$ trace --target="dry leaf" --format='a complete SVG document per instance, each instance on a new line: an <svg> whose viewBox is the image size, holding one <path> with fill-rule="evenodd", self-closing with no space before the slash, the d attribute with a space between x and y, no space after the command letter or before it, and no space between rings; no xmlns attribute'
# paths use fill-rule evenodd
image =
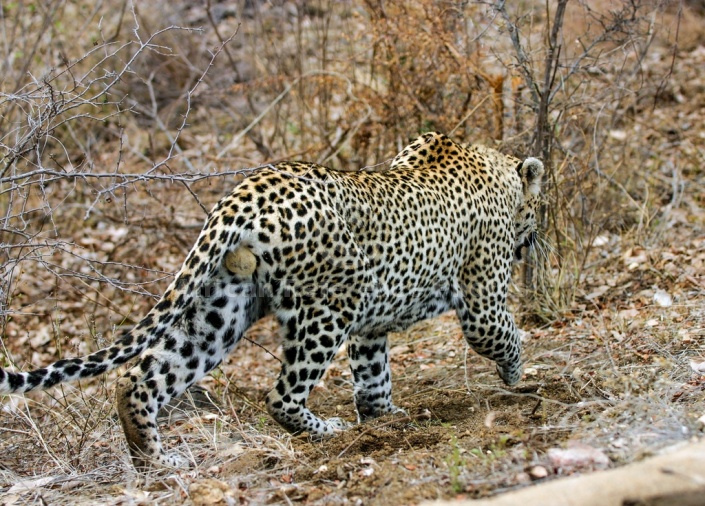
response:
<svg viewBox="0 0 705 506"><path fill-rule="evenodd" d="M590 300L594 299L602 295L607 292L610 288L608 285L604 285L597 287L594 291L589 294L585 296L585 299Z"/></svg>
<svg viewBox="0 0 705 506"><path fill-rule="evenodd" d="M609 132L609 136L614 139L618 141L623 141L627 139L628 135L624 130L612 130Z"/></svg>
<svg viewBox="0 0 705 506"><path fill-rule="evenodd" d="M600 247L608 244L609 242L609 237L605 235L600 235L594 238L593 245L595 247Z"/></svg>
<svg viewBox="0 0 705 506"><path fill-rule="evenodd" d="M618 315L623 319L627 320L631 320L635 318L639 315L639 311L637 309L631 308L632 309L627 309L619 311Z"/></svg>
<svg viewBox="0 0 705 506"><path fill-rule="evenodd" d="M22 480L17 483L10 488L6 493L9 494L22 494L44 486L54 481L58 477L52 476L47 477L43 477L29 480Z"/></svg>

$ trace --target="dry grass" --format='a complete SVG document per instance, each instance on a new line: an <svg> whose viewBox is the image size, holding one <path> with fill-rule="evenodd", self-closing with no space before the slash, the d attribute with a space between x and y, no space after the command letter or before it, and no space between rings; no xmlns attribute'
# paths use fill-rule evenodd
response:
<svg viewBox="0 0 705 506"><path fill-rule="evenodd" d="M397 402L410 408L411 420L379 420L318 446L283 433L264 412L262 400L278 374L277 360L261 348L243 342L230 361L201 383L215 395L218 405L191 411L169 425L166 444L184 453L195 465L191 471L137 481L111 403L114 377L6 400L0 415L0 446L7 456L0 471L4 503L181 503L220 490L224 503L410 503L458 494L485 495L524 484L525 472L535 465L547 466L546 450L575 438L604 450L616 465L697 433L705 386L687 363L705 356L703 301L705 286L703 107L705 96L705 56L697 1L662 6L652 2L569 2L552 60L549 51L557 3L520 3L500 13L492 5L418 0L406 2L163 2L134 6L125 0L96 3L48 0L4 4L0 113L0 220L0 329L2 365L28 369L103 346L117 329L137 322L168 283L200 229L206 210L241 177L239 170L282 159L308 159L351 171L385 162L419 132L437 128L464 142L485 142L520 156L539 153L547 163L545 230L529 294L519 285L513 303L526 329L527 378L519 390L500 389L489 363L462 354L462 338L451 314L414 328L391 342ZM350 373L341 354L312 399L316 411L353 420ZM276 330L267 319L249 333L252 339L277 354ZM671 295L674 304L661 308L653 297L659 289ZM9 488L23 479L47 478L23 491ZM552 89L540 124L541 91Z"/></svg>

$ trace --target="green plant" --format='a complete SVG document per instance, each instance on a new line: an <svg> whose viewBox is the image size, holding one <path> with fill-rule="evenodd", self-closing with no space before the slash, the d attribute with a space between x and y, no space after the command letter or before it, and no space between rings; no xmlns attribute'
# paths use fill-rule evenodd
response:
<svg viewBox="0 0 705 506"><path fill-rule="evenodd" d="M460 447L458 443L457 439L454 435L450 441L451 451L446 457L445 462L448 468L450 484L455 493L460 493L464 491L465 487L463 482L461 476L467 465L467 463L462 454L466 451Z"/></svg>

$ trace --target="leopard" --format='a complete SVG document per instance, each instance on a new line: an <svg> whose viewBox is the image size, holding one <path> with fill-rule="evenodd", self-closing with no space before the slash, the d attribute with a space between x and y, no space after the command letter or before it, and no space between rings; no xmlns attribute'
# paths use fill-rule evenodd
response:
<svg viewBox="0 0 705 506"><path fill-rule="evenodd" d="M115 383L116 408L134 467L139 471L161 467L188 467L191 463L177 451L165 451L156 422L159 410L219 365L228 356L250 326L269 313L279 322L281 337L281 370L264 401L271 417L287 431L322 440L355 424L339 418L321 419L309 410L306 401L345 342L351 371L357 423L404 411L393 403L388 334L454 309L467 344L481 356L494 361L500 380L513 386L522 378L521 340L507 301L513 267L536 241L544 164L536 158L519 159L483 145L461 145L442 133L428 132L407 145L384 170L343 171L305 162L279 162L252 172L214 205L192 249L158 302L136 325L125 331L108 346L83 357L64 359L27 373L0 369L0 394L16 394L100 375L137 359Z"/></svg>

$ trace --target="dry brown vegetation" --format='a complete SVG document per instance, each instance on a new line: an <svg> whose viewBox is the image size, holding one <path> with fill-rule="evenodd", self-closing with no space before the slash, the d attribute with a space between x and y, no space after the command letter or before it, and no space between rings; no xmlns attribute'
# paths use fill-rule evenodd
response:
<svg viewBox="0 0 705 506"><path fill-rule="evenodd" d="M391 340L396 403L409 409L410 418L384 418L319 444L287 435L266 415L262 400L278 374L276 324L267 319L257 323L229 360L202 382L216 403L198 398L199 410L174 411L165 422L166 443L194 461L191 470L139 480L131 467L112 405L114 377L3 400L0 416L0 501L4 504L154 503L167 504L414 504L426 499L484 496L577 471L631 462L672 443L699 436L705 409L705 378L690 367L705 361L705 47L702 0L663 2L641 0L482 2L350 0L149 2L40 0L2 3L0 81L0 365L26 370L99 348L140 319L171 279L196 237L208 209L251 168L281 159L305 159L352 171L385 163L421 131L439 130L463 142L484 142L518 156L539 155L547 164L544 238L522 280L518 274L512 306L525 331L526 377L517 388L503 389L489 363L467 352L453 313L418 325ZM354 420L351 380L343 352L312 396L313 411ZM550 451L580 442L603 456L565 465Z"/></svg>

